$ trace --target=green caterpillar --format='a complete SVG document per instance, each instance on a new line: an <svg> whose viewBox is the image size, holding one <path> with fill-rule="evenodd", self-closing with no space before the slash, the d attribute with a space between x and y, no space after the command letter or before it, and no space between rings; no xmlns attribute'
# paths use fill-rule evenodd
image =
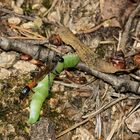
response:
<svg viewBox="0 0 140 140"><path fill-rule="evenodd" d="M46 75L44 79L38 83L38 85L34 88L33 89L34 93L35 92L33 96L32 95L32 99L30 105L30 114L29 118L28 123L32 124L36 122L38 120L40 113L42 105L46 98L48 97L49 93L49 88L52 84L55 77L55 76L63 71L63 69L65 69L69 68L74 67L79 63L80 59L78 56L79 55L73 54L68 54L70 55L65 55L63 58L64 61L59 61L56 66L54 70L48 75ZM49 84L48 82L49 80Z"/></svg>

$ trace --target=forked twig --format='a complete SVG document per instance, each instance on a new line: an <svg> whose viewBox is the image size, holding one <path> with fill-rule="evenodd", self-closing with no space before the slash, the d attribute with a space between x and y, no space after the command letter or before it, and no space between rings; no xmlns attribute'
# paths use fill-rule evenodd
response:
<svg viewBox="0 0 140 140"><path fill-rule="evenodd" d="M78 69L84 71L88 72L87 73L92 75L100 79L101 79L111 85L112 85L112 87L117 91L115 92L122 93L128 93L126 92L133 93L139 95L140 95L140 84L139 82L128 79L127 80L123 77L124 78L120 77L116 77L115 75L110 74L106 74L92 69L92 70L90 69L86 66L81 63L80 62L77 66Z"/></svg>

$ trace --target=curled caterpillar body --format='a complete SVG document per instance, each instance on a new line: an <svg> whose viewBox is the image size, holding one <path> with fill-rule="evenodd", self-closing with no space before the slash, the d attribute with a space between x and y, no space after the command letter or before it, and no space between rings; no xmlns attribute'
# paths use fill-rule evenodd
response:
<svg viewBox="0 0 140 140"><path fill-rule="evenodd" d="M57 75L63 71L63 69L70 68L70 67L74 67L78 64L80 60L78 56L74 54L70 54L72 55L65 55L63 58L64 61L59 61L56 66L54 70L48 75L46 75L44 79L38 83L38 85L32 90L35 92L33 96L32 95L32 99L30 105L30 114L29 118L28 123L32 124L36 122L38 120L40 113L42 105L46 98L48 97L49 93L49 88L52 84L55 77Z"/></svg>

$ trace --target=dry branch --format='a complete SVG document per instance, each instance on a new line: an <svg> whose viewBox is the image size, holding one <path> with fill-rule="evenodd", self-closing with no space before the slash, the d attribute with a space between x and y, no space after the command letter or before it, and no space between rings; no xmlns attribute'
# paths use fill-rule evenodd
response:
<svg viewBox="0 0 140 140"><path fill-rule="evenodd" d="M49 60L50 60L55 57L54 54L55 56L54 52L47 48L39 45L34 45L34 44L27 41L15 40L9 39L4 37L0 37L0 48L6 51L11 51L11 50L24 53L29 55L33 57L34 59L38 59L44 61L45 61L49 54Z"/></svg>
<svg viewBox="0 0 140 140"><path fill-rule="evenodd" d="M43 61L45 61L48 56L49 58L49 60L51 60L55 57L55 53L54 52L50 50L45 47L43 47L38 45L34 45L26 41L20 41L8 39L9 38L0 37L0 48L6 51L10 51L11 50L21 52L27 54L31 56L35 59L39 59ZM117 91L115 92L123 93L130 92L135 94L140 95L140 83L136 81L132 81L132 80L119 77L116 76L111 74L107 74L94 70L89 69L88 67L81 63L82 64L78 64L77 68L83 71L87 72L87 73L92 75L103 80L109 84Z"/></svg>
<svg viewBox="0 0 140 140"><path fill-rule="evenodd" d="M96 76L96 77L101 79L111 85L112 85L112 86L116 91L117 92L122 93L131 92L135 94L140 95L140 83L135 81L133 81L127 78L127 76L122 78L120 77L116 77L116 76L111 74L107 74L94 70L89 69L88 67L81 63L82 64L78 64L77 67L79 69L83 71L85 71L90 74Z"/></svg>

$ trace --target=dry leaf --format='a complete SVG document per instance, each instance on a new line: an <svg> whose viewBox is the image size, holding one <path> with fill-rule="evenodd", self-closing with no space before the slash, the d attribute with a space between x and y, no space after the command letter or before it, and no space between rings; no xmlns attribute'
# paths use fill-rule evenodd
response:
<svg viewBox="0 0 140 140"><path fill-rule="evenodd" d="M22 54L21 56L20 54L20 59L26 61L31 60L33 58L31 56L26 54Z"/></svg>
<svg viewBox="0 0 140 140"><path fill-rule="evenodd" d="M133 132L136 133L140 133L140 109L138 109L138 110L134 112L131 116L127 118L125 122L126 122L127 127Z"/></svg>
<svg viewBox="0 0 140 140"><path fill-rule="evenodd" d="M95 70L96 70L107 73L115 73L121 71L126 71L124 69L120 69L114 66L113 64L103 60L99 59L97 60L96 61L95 66Z"/></svg>
<svg viewBox="0 0 140 140"><path fill-rule="evenodd" d="M127 0L115 0L117 1L111 0L100 0L100 5L101 13L103 20L109 19L111 18L115 18L111 20L110 26L115 27L121 27L120 23L124 23L125 19L129 17L128 16L135 7L135 5L131 2Z"/></svg>
<svg viewBox="0 0 140 140"><path fill-rule="evenodd" d="M73 48L74 48L76 52L80 58L89 68L97 70L102 72L109 73L114 73L120 71L124 71L124 70L116 68L113 64L108 62L101 59L98 59L96 54L88 47L84 44L77 38L76 37L69 29L65 27L60 27L58 31L59 35L64 42L69 45Z"/></svg>
<svg viewBox="0 0 140 140"><path fill-rule="evenodd" d="M30 60L31 63L38 66L42 66L43 64L43 62L39 60L31 59L33 60Z"/></svg>
<svg viewBox="0 0 140 140"><path fill-rule="evenodd" d="M121 51L117 51L111 58L112 59L110 59L114 66L119 69L124 69L125 67L126 61L125 63L124 53L120 50Z"/></svg>
<svg viewBox="0 0 140 140"><path fill-rule="evenodd" d="M139 67L140 69L140 54L137 54L133 57L134 65Z"/></svg>
<svg viewBox="0 0 140 140"><path fill-rule="evenodd" d="M90 21L92 21L91 17L81 17L75 24L75 29L77 32L87 30L95 26L95 24Z"/></svg>
<svg viewBox="0 0 140 140"><path fill-rule="evenodd" d="M47 17L50 22L59 23L61 18L59 12L55 11L54 11L50 13L49 13Z"/></svg>
<svg viewBox="0 0 140 140"><path fill-rule="evenodd" d="M57 46L61 46L63 42L62 41L58 34L52 34L49 38L49 43L54 45Z"/></svg>
<svg viewBox="0 0 140 140"><path fill-rule="evenodd" d="M78 139L76 140L95 140L94 136L86 129L82 127L76 129L76 134L72 136L72 139L74 140Z"/></svg>

